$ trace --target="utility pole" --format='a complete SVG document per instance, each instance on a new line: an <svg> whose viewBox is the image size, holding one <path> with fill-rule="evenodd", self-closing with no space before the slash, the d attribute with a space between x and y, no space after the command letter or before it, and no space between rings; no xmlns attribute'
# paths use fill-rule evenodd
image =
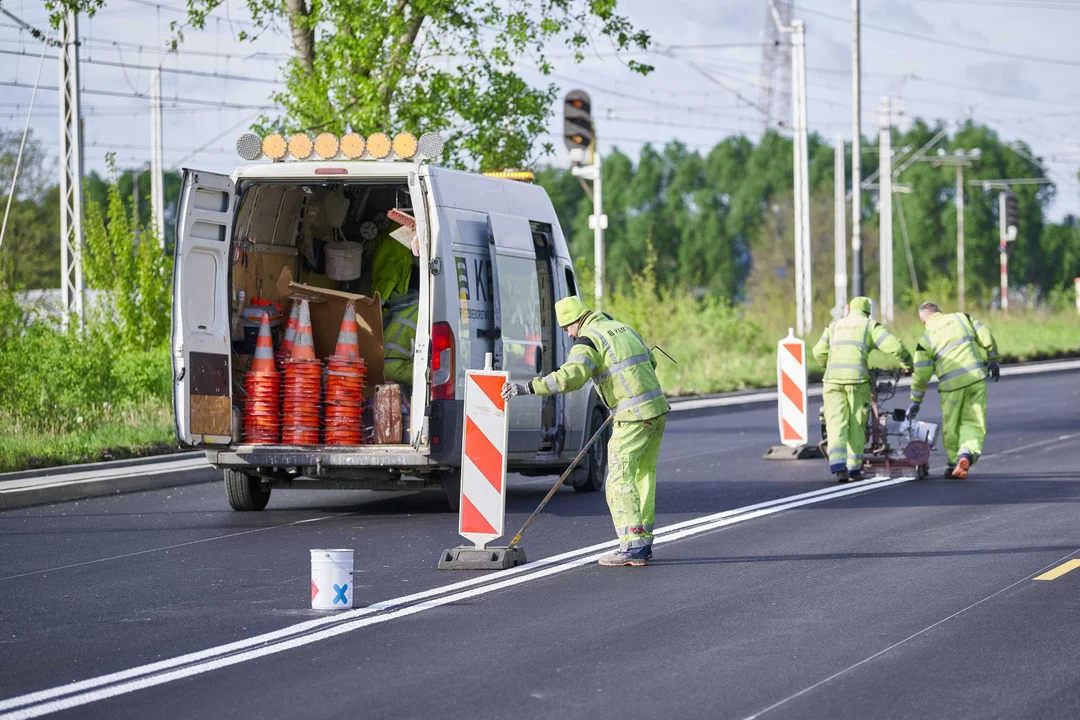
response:
<svg viewBox="0 0 1080 720"><path fill-rule="evenodd" d="M834 306L833 318L837 319L843 315L847 300L846 228L845 171L844 140L842 135L838 133L835 138L834 155Z"/></svg>
<svg viewBox="0 0 1080 720"><path fill-rule="evenodd" d="M82 129L80 103L78 36L77 15L69 12L60 22L59 32L60 46L58 56L59 80L59 128L61 169L60 178L60 217L62 322L65 329L73 314L81 328L85 320L84 297L85 285L82 272L81 255L83 243L82 216L83 186L82 163Z"/></svg>
<svg viewBox="0 0 1080 720"><path fill-rule="evenodd" d="M981 185L984 191L999 190L999 245L1000 267L1000 301L1002 313L1007 313L1009 305L1008 292L1008 244L1016 240L1018 235L1019 212L1018 199L1011 189L1012 185L1050 184L1050 180L1046 178L1014 178L1008 179L973 181L971 185Z"/></svg>
<svg viewBox="0 0 1080 720"><path fill-rule="evenodd" d="M852 152L852 238L851 242L852 252L852 296L860 296L864 294L862 255L861 216L861 89L860 0L852 0L853 35L852 52L853 74L853 129Z"/></svg>
<svg viewBox="0 0 1080 720"><path fill-rule="evenodd" d="M794 102L792 107L793 143L793 189L794 211L793 223L795 246L796 333L803 337L813 329L812 277L812 263L809 208L808 155L805 49L805 23L801 20L794 20L789 26L783 23L780 13L774 0L769 0L774 22L781 33L790 33L792 40L792 94Z"/></svg>
<svg viewBox="0 0 1080 720"><path fill-rule="evenodd" d="M879 301L882 321L889 323L893 322L894 305L893 282L892 185L892 162L890 101L888 97L882 97L880 106L879 120L880 206L880 244L879 252L880 290Z"/></svg>
<svg viewBox="0 0 1080 720"><path fill-rule="evenodd" d="M161 87L161 75L160 70L155 70L152 75L151 84L151 218L154 231L161 248L164 249L166 244L164 218L163 169L163 149Z"/></svg>
<svg viewBox="0 0 1080 720"><path fill-rule="evenodd" d="M965 167L970 165L981 157L981 148L975 148L970 150L958 149L954 151L953 155L947 155L944 149L938 149L938 157L930 159L935 167L947 166L956 167L956 191L957 233L957 280L958 306L960 311L964 312L966 308L964 214L964 185L963 176Z"/></svg>
<svg viewBox="0 0 1080 720"><path fill-rule="evenodd" d="M594 232L594 256L595 274L594 295L596 310L600 312L604 291L605 251L604 232L608 225L607 216L603 213L602 196L602 163L600 154L594 151L592 164L588 167L592 172L591 177L593 184L593 213L589 218L589 226Z"/></svg>

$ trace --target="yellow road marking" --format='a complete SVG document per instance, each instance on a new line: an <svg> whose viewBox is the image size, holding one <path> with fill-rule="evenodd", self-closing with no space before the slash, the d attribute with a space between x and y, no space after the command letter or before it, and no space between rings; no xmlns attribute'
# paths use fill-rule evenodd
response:
<svg viewBox="0 0 1080 720"><path fill-rule="evenodd" d="M1073 559L1062 564L1057 567L1052 569L1045 573L1034 578L1034 580L1053 580L1067 573L1080 567L1080 559Z"/></svg>

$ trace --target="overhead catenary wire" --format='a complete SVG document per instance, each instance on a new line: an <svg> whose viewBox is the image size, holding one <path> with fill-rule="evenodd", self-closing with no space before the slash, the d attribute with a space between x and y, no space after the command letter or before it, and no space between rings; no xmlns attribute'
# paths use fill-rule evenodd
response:
<svg viewBox="0 0 1080 720"><path fill-rule="evenodd" d="M238 81L269 84L277 86L281 85L280 81L260 77L201 71L177 68L171 68L92 59L80 59L80 63L85 64L120 68L132 70L159 71L165 73L225 80L230 81ZM23 56L34 56L34 54L23 51L17 51L0 49L0 54ZM45 56L46 60L58 60L58 56Z"/></svg>
<svg viewBox="0 0 1080 720"><path fill-rule="evenodd" d="M172 97L170 101L176 103L184 103L231 109L265 110L280 109L275 105L263 105L243 104L204 100L192 98L186 98ZM86 94L130 98L142 98L149 99L149 94L83 88L81 92ZM28 84L10 81L0 81L0 86L16 87L30 89L34 87ZM40 86L41 90L58 91L57 86Z"/></svg>
<svg viewBox="0 0 1080 720"><path fill-rule="evenodd" d="M13 199L16 193L18 177L29 131L34 106L43 68L46 50L52 37L52 33L48 34L43 45L36 78L24 129L14 167L3 220L0 226L0 249L2 247Z"/></svg>

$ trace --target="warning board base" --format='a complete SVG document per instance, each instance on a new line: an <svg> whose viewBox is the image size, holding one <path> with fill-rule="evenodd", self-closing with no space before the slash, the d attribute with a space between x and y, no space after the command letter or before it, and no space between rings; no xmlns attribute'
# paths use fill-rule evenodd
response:
<svg viewBox="0 0 1080 720"><path fill-rule="evenodd" d="M482 549L471 546L463 546L445 550L440 557L438 568L442 570L502 570L525 564L527 560L525 552L522 547L493 547Z"/></svg>
<svg viewBox="0 0 1080 720"><path fill-rule="evenodd" d="M808 445L803 445L795 447L791 447L784 445L774 445L763 455L763 459L768 460L791 460L822 459L824 455L818 446Z"/></svg>

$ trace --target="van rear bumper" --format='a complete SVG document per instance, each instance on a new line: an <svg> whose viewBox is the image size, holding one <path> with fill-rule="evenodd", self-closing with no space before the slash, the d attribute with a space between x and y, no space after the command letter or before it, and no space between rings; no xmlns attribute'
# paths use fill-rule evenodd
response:
<svg viewBox="0 0 1080 720"><path fill-rule="evenodd" d="M208 462L218 467L335 468L379 468L404 470L419 469L436 469L441 465L426 454L415 451L411 445L371 445L358 448L318 446L307 448L292 446L244 444L230 447L226 450L208 450L206 454Z"/></svg>

